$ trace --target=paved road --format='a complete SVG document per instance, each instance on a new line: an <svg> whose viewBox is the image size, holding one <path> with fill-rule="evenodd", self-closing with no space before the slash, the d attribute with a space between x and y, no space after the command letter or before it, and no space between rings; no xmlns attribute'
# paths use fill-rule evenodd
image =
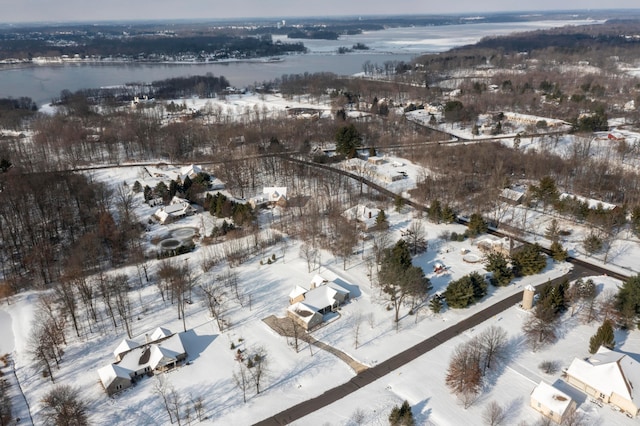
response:
<svg viewBox="0 0 640 426"><path fill-rule="evenodd" d="M346 383L333 388L314 398L300 403L256 424L260 426L286 425L334 402L383 377L393 371L403 366L447 341L487 320L513 306L523 299L521 291L494 304L446 329L441 331L410 348L358 374ZM554 279L551 283L558 283L565 279L572 281L582 277L593 275L593 271L582 265L574 265L573 270L564 276ZM536 287L546 284L545 282L537 285Z"/></svg>

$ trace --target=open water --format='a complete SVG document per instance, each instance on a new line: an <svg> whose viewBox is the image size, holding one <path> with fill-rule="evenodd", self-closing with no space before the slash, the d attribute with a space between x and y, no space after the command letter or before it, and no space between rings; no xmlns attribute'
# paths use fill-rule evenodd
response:
<svg viewBox="0 0 640 426"><path fill-rule="evenodd" d="M120 64L98 63L89 64L71 63L56 65L43 65L0 70L0 98L29 96L39 105L48 103L65 89L72 91L81 89L113 86L131 82L149 82L178 76L201 75L207 73L225 76L233 86L240 87L272 80L285 74L297 74L307 72L331 72L341 75L352 75L363 71L363 66L366 62L381 65L388 61L409 61L420 54L442 52L453 47L475 43L484 37L568 25L579 25L596 23L596 21L559 21L555 20L511 23L469 24L439 26L395 28L342 37L338 41L316 40L300 40L311 50L309 54L282 57L282 62L236 62L193 64L146 64L134 63ZM339 46L350 47L357 43L364 43L370 50L341 55L335 53ZM286 37L273 37L287 42Z"/></svg>

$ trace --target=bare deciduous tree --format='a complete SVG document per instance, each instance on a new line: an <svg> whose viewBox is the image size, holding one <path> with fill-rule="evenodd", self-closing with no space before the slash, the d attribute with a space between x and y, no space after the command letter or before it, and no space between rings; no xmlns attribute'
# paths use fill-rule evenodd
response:
<svg viewBox="0 0 640 426"><path fill-rule="evenodd" d="M43 416L45 420L45 424L76 426L84 426L89 424L87 413L88 408L87 404L81 397L80 390L67 385L57 385L41 399Z"/></svg>
<svg viewBox="0 0 640 426"><path fill-rule="evenodd" d="M309 274L312 270L312 265L315 270L315 262L317 255L317 251L311 244L303 243L300 247L299 255L306 261Z"/></svg>
<svg viewBox="0 0 640 426"><path fill-rule="evenodd" d="M129 338L133 337L132 328L132 322L133 316L129 293L128 278L125 274L120 274L110 278L111 295L113 293L116 310Z"/></svg>
<svg viewBox="0 0 640 426"><path fill-rule="evenodd" d="M50 345L50 341L47 339L45 327L40 323L36 322L32 327L27 344L28 351L33 361L35 361L39 367L43 368L43 376L48 377L54 384L54 379L52 369L52 364L56 358L54 348Z"/></svg>
<svg viewBox="0 0 640 426"><path fill-rule="evenodd" d="M251 378L251 380L256 389L256 394L260 394L264 380L268 374L268 363L266 351L263 347L258 347L253 351L253 355L248 359L247 364Z"/></svg>
<svg viewBox="0 0 640 426"><path fill-rule="evenodd" d="M486 369L490 369L493 362L501 359L506 348L507 338L507 334L505 330L498 326L492 325L478 336L482 349L484 361L483 364L483 372L486 372Z"/></svg>
<svg viewBox="0 0 640 426"><path fill-rule="evenodd" d="M156 376L156 380L153 387L153 392L158 395L162 399L163 405L170 419L170 423L174 422L173 416L173 412L169 396L170 388L163 376Z"/></svg>
<svg viewBox="0 0 640 426"><path fill-rule="evenodd" d="M456 346L447 370L445 381L450 390L460 398L467 409L475 400L481 389L482 383L482 371L480 363L480 349L477 343L472 344L467 343Z"/></svg>
<svg viewBox="0 0 640 426"><path fill-rule="evenodd" d="M246 403L246 396L250 383L251 378L247 366L240 359L238 369L233 372L233 379L237 387L242 391L243 397L243 402Z"/></svg>
<svg viewBox="0 0 640 426"><path fill-rule="evenodd" d="M200 287L204 295L205 303L211 316L215 319L220 332L223 332L225 328L225 323L223 318L225 310L225 299L226 293L222 284L219 280L211 280L200 283Z"/></svg>
<svg viewBox="0 0 640 426"><path fill-rule="evenodd" d="M200 422L204 420L204 414L205 410L204 399L201 395L198 395L198 396L194 398L190 398L191 400L193 411L195 412L197 417Z"/></svg>
<svg viewBox="0 0 640 426"><path fill-rule="evenodd" d="M360 342L360 333L363 320L363 316L361 312L357 311L354 315L354 323L353 327L354 339L354 345L355 349L358 349Z"/></svg>
<svg viewBox="0 0 640 426"><path fill-rule="evenodd" d="M506 417L506 413L504 409L500 404L495 401L491 401L485 408L483 411L482 416L484 423L489 426L497 426L501 424L505 421Z"/></svg>
<svg viewBox="0 0 640 426"><path fill-rule="evenodd" d="M557 320L553 311L548 307L539 304L534 310L533 314L525 322L521 328L524 333L528 343L534 352L546 344L554 342L556 338Z"/></svg>

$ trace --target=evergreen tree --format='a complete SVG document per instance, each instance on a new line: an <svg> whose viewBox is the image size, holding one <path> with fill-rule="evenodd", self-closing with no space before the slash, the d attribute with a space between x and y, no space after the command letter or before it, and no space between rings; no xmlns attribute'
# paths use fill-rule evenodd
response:
<svg viewBox="0 0 640 426"><path fill-rule="evenodd" d="M147 185L146 185L143 190L143 194L145 202L149 201L153 196L153 190Z"/></svg>
<svg viewBox="0 0 640 426"><path fill-rule="evenodd" d="M379 278L382 289L395 311L395 322L399 322L399 311L407 297L423 295L426 296L431 287L429 279L424 276L423 270L419 267L412 265L411 257L407 243L403 240L399 240L394 247L385 250L379 274Z"/></svg>
<svg viewBox="0 0 640 426"><path fill-rule="evenodd" d="M626 327L631 328L636 322L637 315L640 313L640 275L633 276L624 282L616 296L616 307L622 318Z"/></svg>
<svg viewBox="0 0 640 426"><path fill-rule="evenodd" d="M558 262L563 262L568 258L568 254L567 250L564 249L562 245L559 241L555 240L551 245L550 247L551 255L554 260Z"/></svg>
<svg viewBox="0 0 640 426"><path fill-rule="evenodd" d="M587 236L583 242L584 250L590 255L599 252L603 247L603 241L599 236L592 232Z"/></svg>
<svg viewBox="0 0 640 426"><path fill-rule="evenodd" d="M545 237L550 240L554 242L558 240L559 233L559 229L558 224L556 219L554 218L547 227L545 231Z"/></svg>
<svg viewBox="0 0 640 426"><path fill-rule="evenodd" d="M555 316L566 309L566 294L569 288L569 283L566 279L561 282L562 283L552 284L549 280L545 285L540 288L537 305L544 305L551 309Z"/></svg>
<svg viewBox="0 0 640 426"><path fill-rule="evenodd" d="M135 181L133 185L132 189L135 193L139 193L143 191L143 189L141 184L139 181Z"/></svg>
<svg viewBox="0 0 640 426"><path fill-rule="evenodd" d="M487 224L484 220L481 214L477 213L473 213L469 219L468 227L467 232L470 237L474 237L480 234L487 232L488 228Z"/></svg>
<svg viewBox="0 0 640 426"><path fill-rule="evenodd" d="M514 138L513 147L516 150L518 150L520 146L521 142L521 134L519 133L518 132Z"/></svg>
<svg viewBox="0 0 640 426"><path fill-rule="evenodd" d="M589 347L589 352L594 355L602 345L609 349L613 349L615 345L614 334L613 326L611 320L606 319L603 323L598 329L595 335L590 338Z"/></svg>
<svg viewBox="0 0 640 426"><path fill-rule="evenodd" d="M541 248L537 243L532 245L530 244L525 245L524 248L511 256L512 260L513 269L516 276L524 276L536 274L542 271L546 266L546 259L542 252Z"/></svg>
<svg viewBox="0 0 640 426"><path fill-rule="evenodd" d="M393 408L389 417L389 421L391 426L413 426L415 423L411 409L411 406L406 399L400 407L396 406Z"/></svg>
<svg viewBox="0 0 640 426"><path fill-rule="evenodd" d="M4 173L7 172L12 165L11 161L5 158L1 158L0 161L0 172Z"/></svg>
<svg viewBox="0 0 640 426"><path fill-rule="evenodd" d="M427 211L428 219L437 224L442 220L443 213L442 208L440 201L436 199L437 200L433 200L429 207Z"/></svg>
<svg viewBox="0 0 640 426"><path fill-rule="evenodd" d="M180 189L180 184L175 180L171 180L169 184L168 193L169 198L173 198L181 188Z"/></svg>
<svg viewBox="0 0 640 426"><path fill-rule="evenodd" d="M387 229L389 225L386 215L386 213L382 209L377 213L375 224L376 224L376 228L381 229Z"/></svg>
<svg viewBox="0 0 640 426"><path fill-rule="evenodd" d="M448 306L452 308L465 308L471 304L485 296L487 292L487 284L483 277L478 272L473 272L454 281L451 281L443 294Z"/></svg>
<svg viewBox="0 0 640 426"><path fill-rule="evenodd" d="M336 144L336 154L343 155L347 158L354 158L357 153L357 148L360 147L363 139L360 133L353 124L348 124L350 125L340 127L337 131L335 136Z"/></svg>
<svg viewBox="0 0 640 426"><path fill-rule="evenodd" d="M456 216L455 213L451 207L447 204L442 209L442 221L445 223L452 223L456 220Z"/></svg>
<svg viewBox="0 0 640 426"><path fill-rule="evenodd" d="M429 303L429 307L431 311L435 314L436 314L440 313L443 307L442 298L442 297L438 295L434 295L430 300Z"/></svg>
<svg viewBox="0 0 640 426"><path fill-rule="evenodd" d="M494 252L488 254L486 258L485 268L487 271L492 273L491 283L495 286L505 286L509 284L513 278L513 273L505 257L502 253Z"/></svg>
<svg viewBox="0 0 640 426"><path fill-rule="evenodd" d="M186 176L182 184L181 192L186 193L187 193L193 184L193 183L189 176Z"/></svg>
<svg viewBox="0 0 640 426"><path fill-rule="evenodd" d="M539 201L543 203L543 208L544 208L557 202L560 194L557 188L555 180L551 176L546 176L540 179L539 185L531 185L530 190L535 198Z"/></svg>
<svg viewBox="0 0 640 426"><path fill-rule="evenodd" d="M164 182L159 182L154 189L154 193L156 197L162 198L165 202L169 200L170 199L169 194L169 190Z"/></svg>
<svg viewBox="0 0 640 426"><path fill-rule="evenodd" d="M404 205L404 200L401 195L396 195L394 203L395 209L399 213Z"/></svg>
<svg viewBox="0 0 640 426"><path fill-rule="evenodd" d="M501 133L502 133L502 125L500 121L496 124L496 125L492 130L492 135L497 135Z"/></svg>
<svg viewBox="0 0 640 426"><path fill-rule="evenodd" d="M640 235L640 206L637 206L633 208L631 215L631 227L636 236Z"/></svg>
<svg viewBox="0 0 640 426"><path fill-rule="evenodd" d="M474 290L471 281L463 277L461 278L450 282L443 294L448 306L456 309L465 308L474 302Z"/></svg>

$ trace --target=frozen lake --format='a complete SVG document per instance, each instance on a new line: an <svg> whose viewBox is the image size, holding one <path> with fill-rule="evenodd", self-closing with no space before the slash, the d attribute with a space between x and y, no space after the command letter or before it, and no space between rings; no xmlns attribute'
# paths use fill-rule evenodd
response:
<svg viewBox="0 0 640 426"><path fill-rule="evenodd" d="M0 98L28 96L39 105L48 103L65 89L73 91L85 88L93 88L119 85L130 82L148 82L182 76L212 74L226 77L233 86L240 87L272 80L286 74L294 74L322 72L332 72L339 75L352 75L363 71L363 64L367 63L383 65L386 61L408 61L422 54L442 52L454 47L475 43L484 37L570 25L586 25L600 22L591 20L544 20L528 22L502 23L481 23L435 26L394 28L342 37L338 40L289 40L303 42L311 53L301 55L285 56L278 62L224 62L197 64L152 64L130 63L122 64L94 63L90 64L70 63L59 65L44 65L0 70ZM369 46L369 50L340 55L335 52L340 47L351 47L358 42ZM274 40L289 41L286 36L277 36Z"/></svg>

